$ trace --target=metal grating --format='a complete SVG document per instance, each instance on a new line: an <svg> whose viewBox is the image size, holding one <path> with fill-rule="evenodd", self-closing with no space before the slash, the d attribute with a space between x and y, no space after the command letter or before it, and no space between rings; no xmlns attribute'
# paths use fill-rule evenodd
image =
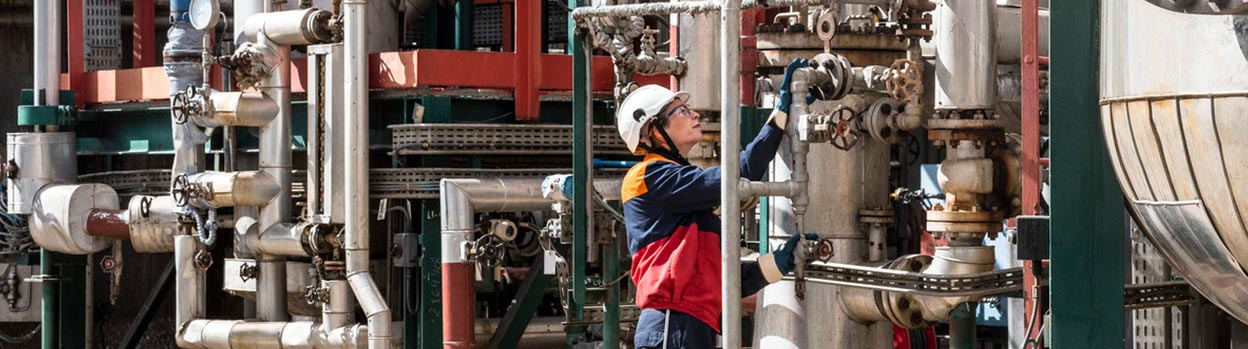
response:
<svg viewBox="0 0 1248 349"><path fill-rule="evenodd" d="M503 43L502 12L502 4L491 4L489 5L478 5L474 7L473 22L473 36L474 46L479 47L501 47Z"/></svg>
<svg viewBox="0 0 1248 349"><path fill-rule="evenodd" d="M84 0L84 50L85 54L84 63L86 71L92 71L116 69L120 67L122 50L120 22L120 0Z"/></svg>
<svg viewBox="0 0 1248 349"><path fill-rule="evenodd" d="M568 125L527 125L471 124L404 124L391 126L393 148L400 155L484 154L503 155L568 155L572 153L572 127ZM619 137L614 126L595 126L591 140L594 145L594 151L599 154L630 155L627 147Z"/></svg>
<svg viewBox="0 0 1248 349"><path fill-rule="evenodd" d="M568 12L560 5L553 1L546 1L546 15L543 17L546 19L547 43L561 43L567 41L568 21Z"/></svg>
<svg viewBox="0 0 1248 349"><path fill-rule="evenodd" d="M1132 310L1132 349L1175 349L1182 348L1182 317L1180 311L1174 307L1157 307L1152 308ZM1145 284L1155 284L1173 281L1173 277L1169 266L1165 260L1158 251L1139 229L1132 224L1131 235L1131 283L1136 285Z"/></svg>

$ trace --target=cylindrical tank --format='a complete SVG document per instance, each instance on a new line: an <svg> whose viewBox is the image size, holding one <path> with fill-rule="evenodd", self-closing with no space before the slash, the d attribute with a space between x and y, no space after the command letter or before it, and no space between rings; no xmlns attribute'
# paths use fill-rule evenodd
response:
<svg viewBox="0 0 1248 349"><path fill-rule="evenodd" d="M690 64L679 82L679 89L691 93L688 103L690 108L700 111L718 111L721 107L720 89L721 77L718 63L720 54L719 43L720 21L717 13L692 15L688 14L679 15L678 55L685 58Z"/></svg>
<svg viewBox="0 0 1248 349"><path fill-rule="evenodd" d="M1248 34L1243 17L1189 15L1167 11L1141 0L1106 0L1102 2L1101 27L1101 43L1101 119L1108 150L1129 207L1165 257L1205 297L1241 321L1248 322L1248 278L1243 271L1248 264L1248 141L1243 135L1248 132L1248 73Z"/></svg>
<svg viewBox="0 0 1248 349"><path fill-rule="evenodd" d="M32 204L38 191L46 185L72 183L77 179L75 134L71 132L58 132L56 133L9 133L7 144L9 162L6 167L15 165L15 179L9 180L8 195L8 211L12 214L32 214Z"/></svg>
<svg viewBox="0 0 1248 349"><path fill-rule="evenodd" d="M938 3L934 18L934 41L936 45L936 102L935 106L937 110L960 109L990 109L995 101L996 61L996 6L994 1L942 1Z"/></svg>

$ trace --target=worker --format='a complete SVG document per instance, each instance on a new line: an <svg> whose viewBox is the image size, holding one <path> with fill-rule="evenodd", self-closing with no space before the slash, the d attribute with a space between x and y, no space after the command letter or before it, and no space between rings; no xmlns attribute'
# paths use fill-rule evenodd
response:
<svg viewBox="0 0 1248 349"><path fill-rule="evenodd" d="M622 190L629 251L632 257L631 276L637 286L636 299L641 312L636 329L634 344L636 348L714 348L720 328L721 306L721 283L720 220L713 211L720 202L721 170L717 167L702 169L690 164L685 156L703 139L700 115L686 104L690 95L686 92L675 92L657 85L647 85L639 88L626 97L617 110L618 130L630 151L645 158L629 170L624 179ZM740 155L740 176L757 182L762 178L785 133L789 105L792 97L788 87L794 71L809 64L806 60L798 59L786 68L779 102L765 126ZM777 251L741 265L741 293L743 297L753 294L768 284L776 282L795 268L793 251L800 237L796 234Z"/></svg>

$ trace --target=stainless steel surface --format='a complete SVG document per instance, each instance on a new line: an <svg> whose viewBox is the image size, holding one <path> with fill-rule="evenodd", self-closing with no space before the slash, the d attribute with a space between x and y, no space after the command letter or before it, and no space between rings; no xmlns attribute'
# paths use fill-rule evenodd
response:
<svg viewBox="0 0 1248 349"><path fill-rule="evenodd" d="M347 154L344 145L344 123L343 44L309 45L309 90L308 118L309 134L320 135L308 138L309 157L308 169L318 169L308 171L307 180L309 211L314 221L339 224L344 222L345 201L344 192L345 178L341 175L330 175L342 172Z"/></svg>
<svg viewBox="0 0 1248 349"><path fill-rule="evenodd" d="M310 249L308 232L306 223L280 223L271 226L266 230L257 234L248 234L247 243L252 250L261 254L292 257L313 257Z"/></svg>
<svg viewBox="0 0 1248 349"><path fill-rule="evenodd" d="M293 45L307 45L321 43L329 40L331 34L326 26L333 14L327 11L310 8L309 9L271 12L253 15L246 19L243 26L245 35L251 40L258 40L259 36L263 36L272 42L282 46Z"/></svg>
<svg viewBox="0 0 1248 349"><path fill-rule="evenodd" d="M175 326L179 327L192 320L205 318L207 289L204 271L195 265L194 256L202 247L196 237L188 235L180 235L174 239L174 260L176 273L175 290L176 307L175 316Z"/></svg>
<svg viewBox="0 0 1248 349"><path fill-rule="evenodd" d="M333 329L348 325L355 322L354 311L356 304L355 299L351 291L349 283L345 280L321 280L321 287L329 291L328 301L322 302L322 316L321 321L322 325L329 329Z"/></svg>
<svg viewBox="0 0 1248 349"><path fill-rule="evenodd" d="M679 31L677 56L685 58L690 63L678 83L678 90L690 92L690 98L686 103L690 108L701 111L720 111L722 106L720 93L721 73L719 65L713 63L721 56L720 43L721 21L715 15L697 14L677 14ZM739 74L731 76L736 78Z"/></svg>
<svg viewBox="0 0 1248 349"><path fill-rule="evenodd" d="M86 234L87 216L92 209L101 209L116 210L119 206L117 196L111 188L100 184L81 184L79 185L51 185L39 191L29 221L31 237L39 246L49 250L68 254L81 255L100 251L112 245L114 239Z"/></svg>
<svg viewBox="0 0 1248 349"><path fill-rule="evenodd" d="M238 172L203 172L186 176L189 183L202 188L202 192L191 197L192 204L198 207L213 208L243 206L258 206L267 204L280 192L280 188L274 178L265 172L251 171L242 171Z"/></svg>
<svg viewBox="0 0 1248 349"><path fill-rule="evenodd" d="M608 6L596 6L580 7L572 12L573 19L579 21L592 17L621 16L664 15L674 13L686 13L699 14L718 11L724 5L721 1L691 1L644 3ZM766 1L754 0L738 1L736 9L744 9L771 7L819 5L823 2L818 0L772 0Z"/></svg>
<svg viewBox="0 0 1248 349"><path fill-rule="evenodd" d="M276 54L274 71L270 72L265 80L260 83L259 90L277 103L279 110L277 117L260 131L259 150L259 168L275 180L280 189L277 195L267 204L260 207L259 230L266 231L269 227L289 220L291 216L291 197L290 192L292 160L291 142L292 122L290 87L290 47L280 45L265 34L254 38L262 45L269 46ZM260 287L257 293L257 314L262 321L280 321L288 319L285 297L285 270L279 257L260 255ZM258 21L255 16L247 22ZM266 7L266 12L273 11Z"/></svg>
<svg viewBox="0 0 1248 349"><path fill-rule="evenodd" d="M130 228L130 243L137 253L167 253L175 250L175 237L185 233L179 223L179 214L181 210L170 195L152 196L135 195L128 203L127 215Z"/></svg>
<svg viewBox="0 0 1248 349"><path fill-rule="evenodd" d="M500 124L403 124L388 126L392 133L393 149L400 155L479 154L507 154L524 155L547 154L571 154L572 144L572 128L568 125ZM596 153L605 154L631 155L613 126L595 126L591 141L595 144Z"/></svg>
<svg viewBox="0 0 1248 349"><path fill-rule="evenodd" d="M59 132L57 133L7 133L7 160L17 165L17 178L8 180L8 210L10 214L31 214L38 191L47 185L73 183L77 175L76 140L73 132Z"/></svg>
<svg viewBox="0 0 1248 349"><path fill-rule="evenodd" d="M1215 14L1222 15L1236 15L1248 13L1248 3L1244 0L1147 0L1149 3L1173 12L1207 15Z"/></svg>
<svg viewBox="0 0 1248 349"><path fill-rule="evenodd" d="M1233 317L1242 322L1248 322L1248 277L1218 236L1218 232L1206 211L1206 205L1197 201L1160 202L1135 199L1130 207L1143 228L1156 243L1157 247L1194 288Z"/></svg>
<svg viewBox="0 0 1248 349"><path fill-rule="evenodd" d="M934 107L938 110L949 109L991 109L995 102L996 56L996 7L993 1L946 1L939 2L935 15L933 30L935 34L933 40L936 44L936 94Z"/></svg>
<svg viewBox="0 0 1248 349"><path fill-rule="evenodd" d="M364 348L367 330L357 325L334 329L323 328L322 324L310 321L284 322L245 322L241 320L194 320L179 329L177 336L177 345L182 348L211 349L262 348L295 348L318 349Z"/></svg>
<svg viewBox="0 0 1248 349"><path fill-rule="evenodd" d="M740 37L741 3L735 0L724 0L720 14L720 57L721 147L721 182L720 222L722 227L720 247L721 253L721 309L722 348L735 349L742 347L741 320L741 240L739 236L741 229L741 198L738 192L740 173L740 159L737 155L740 151L740 64Z"/></svg>
<svg viewBox="0 0 1248 349"><path fill-rule="evenodd" d="M1020 17L1021 8L1017 5L1004 5L999 3L995 7L997 24L994 33L997 42L996 59L997 64L1018 66L1021 61L1021 53L1020 42L1021 38ZM1042 7L1039 11L1039 30L1038 55L1048 58L1050 37L1049 20L1049 9ZM921 43L922 52L927 56L935 55L937 50L937 41L923 41Z"/></svg>
<svg viewBox="0 0 1248 349"><path fill-rule="evenodd" d="M279 111L279 107L274 100L258 92L212 92L209 96L211 107L210 111L205 113L203 117L195 118L195 122L201 126L206 127L237 126L250 127L262 127L268 124L275 118Z"/></svg>
<svg viewBox="0 0 1248 349"><path fill-rule="evenodd" d="M35 98L34 105L59 105L60 74L61 64L61 26L62 18L61 1L36 0L33 8L34 22L34 50L33 86L36 93L43 91L44 99Z"/></svg>
<svg viewBox="0 0 1248 349"><path fill-rule="evenodd" d="M368 53L366 37L368 29L368 3L364 0L347 0L342 3L343 17L345 22L343 47L345 54L345 130L344 141L348 156L346 160L345 177L346 184L345 193L346 200L344 246L347 278L367 318L369 349L389 348L391 343L391 311L368 270L369 251L368 238L369 234L368 171L369 167L368 66Z"/></svg>
<svg viewBox="0 0 1248 349"><path fill-rule="evenodd" d="M289 311L287 305L287 285L291 275L288 275L284 259L276 256L261 254L257 256L258 273L256 283L255 297L257 305L257 316L262 319L279 320L285 320L289 318Z"/></svg>

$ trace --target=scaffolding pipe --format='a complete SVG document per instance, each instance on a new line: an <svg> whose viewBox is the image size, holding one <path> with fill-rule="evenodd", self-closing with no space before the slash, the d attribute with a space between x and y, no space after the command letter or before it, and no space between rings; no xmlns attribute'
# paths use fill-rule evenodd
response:
<svg viewBox="0 0 1248 349"><path fill-rule="evenodd" d="M737 349L741 347L741 280L740 259L741 251L739 234L741 204L738 193L740 174L740 159L737 155L740 151L740 80L733 77L740 76L740 0L724 0L720 17L721 77L721 147L720 154L728 154L721 157L721 238L721 261L722 347L726 349Z"/></svg>
<svg viewBox="0 0 1248 349"><path fill-rule="evenodd" d="M582 21L589 18L602 17L651 16L656 16L680 13L697 14L720 11L721 7L726 6L724 1L713 0L705 1L661 2L632 4L609 6L578 7L572 11L573 20ZM746 0L732 2L732 6L737 12L741 9L748 9L795 6L807 6L824 5L824 0ZM739 22L734 24L739 32Z"/></svg>
<svg viewBox="0 0 1248 349"><path fill-rule="evenodd" d="M348 150L345 175L346 186L345 193L346 198L344 245L348 282L366 316L368 328L368 344L370 349L388 349L391 345L391 312L384 298L368 271L369 257L369 201L369 151L368 132L369 128L368 99L368 53L366 37L367 33L368 5L366 0L347 0L342 2L343 29L345 60L345 142Z"/></svg>

